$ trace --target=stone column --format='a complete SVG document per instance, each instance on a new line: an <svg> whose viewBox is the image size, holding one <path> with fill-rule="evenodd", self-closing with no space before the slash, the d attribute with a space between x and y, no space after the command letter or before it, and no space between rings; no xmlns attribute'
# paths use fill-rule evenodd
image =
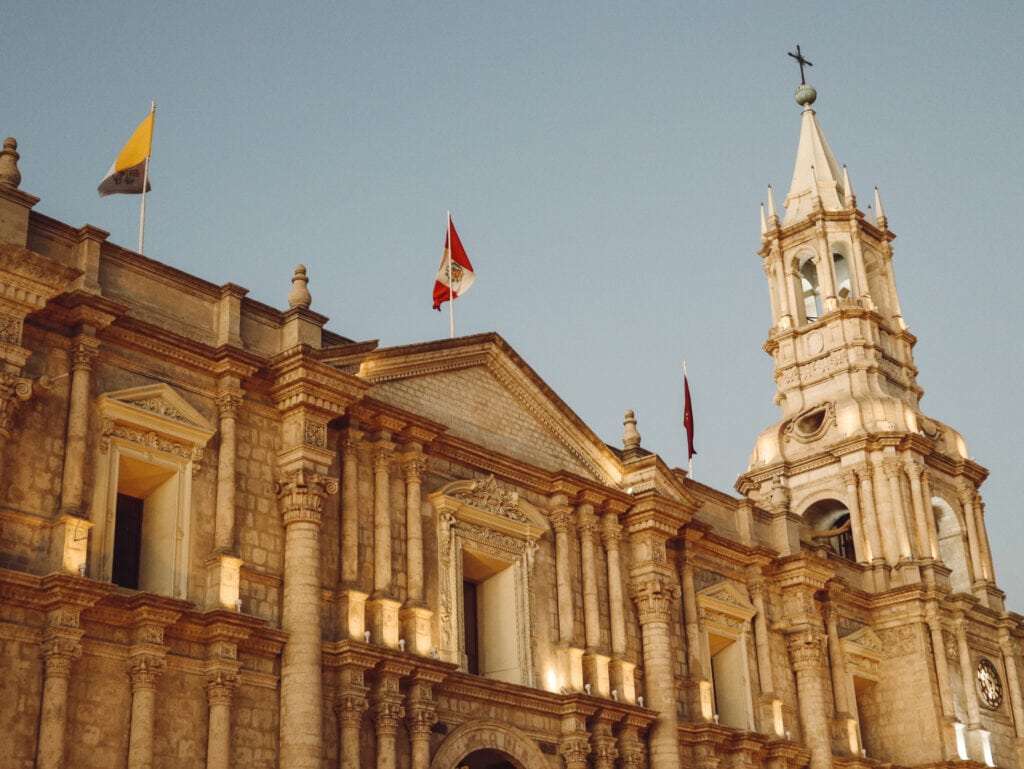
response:
<svg viewBox="0 0 1024 769"><path fill-rule="evenodd" d="M979 543L980 540L975 515L974 502L976 493L974 486L967 481L961 480L958 484L958 494L963 510L963 514L967 528L968 542L971 565L972 583L985 579L983 564Z"/></svg>
<svg viewBox="0 0 1024 769"><path fill-rule="evenodd" d="M374 597L390 596L392 575L391 507L390 502L390 473L392 453L395 444L385 440L377 443L375 447L374 460Z"/></svg>
<svg viewBox="0 0 1024 769"><path fill-rule="evenodd" d="M83 631L75 631L69 634L53 635L42 643L41 651L44 663L44 677L39 722L39 734L35 769L62 769L64 763L69 679L73 662L81 656L82 650L79 641Z"/></svg>
<svg viewBox="0 0 1024 769"><path fill-rule="evenodd" d="M748 583L748 588L755 611L753 619L753 631L761 697L764 704L770 708L771 730L776 736L783 736L785 729L782 712L782 701L774 694L774 681L770 638L765 597L767 589L763 578L757 578ZM769 714L765 713L762 717L766 718Z"/></svg>
<svg viewBox="0 0 1024 769"><path fill-rule="evenodd" d="M220 445L218 457L218 465L216 499L215 546L218 551L234 552L234 532L237 446L236 429L236 420L243 395L240 389L233 387L225 387L218 392L217 403L219 417Z"/></svg>
<svg viewBox="0 0 1024 769"><path fill-rule="evenodd" d="M618 753L622 769L644 769L646 765L646 752L644 744L639 735L639 725L634 717L628 716L620 727L618 734Z"/></svg>
<svg viewBox="0 0 1024 769"><path fill-rule="evenodd" d="M240 592L240 572L242 561L238 558L234 542L235 531L237 439L236 434L236 421L243 394L233 378L229 378L226 382L222 382L217 397L220 439L217 474L214 553L207 563L207 606L212 607L235 608Z"/></svg>
<svg viewBox="0 0 1024 769"><path fill-rule="evenodd" d="M878 516L878 506L874 494L874 466L869 460L857 471L861 481L861 505L869 535L873 529L879 533L878 551L874 553L874 558L883 560L890 564L898 562L898 547L893 527L887 526L882 526ZM871 547L874 551L874 542Z"/></svg>
<svg viewBox="0 0 1024 769"><path fill-rule="evenodd" d="M645 689L648 699L647 706L659 714L650 731L649 744L651 765L660 769L678 769L680 762L677 710L670 625L670 602L679 598L680 590L677 586L668 584L662 577L651 575L638 579L633 586L633 597L637 608L642 637Z"/></svg>
<svg viewBox="0 0 1024 769"><path fill-rule="evenodd" d="M971 659L966 630L966 621L961 615L954 619L954 630L957 646L960 670L965 696L969 731L980 729L981 725L981 719L980 710L975 692L974 677L974 670L971 663Z"/></svg>
<svg viewBox="0 0 1024 769"><path fill-rule="evenodd" d="M592 504L582 504L577 507L577 529L580 541L581 565L583 580L583 598L585 641L589 653L601 646L600 618L594 546L596 519Z"/></svg>
<svg viewBox="0 0 1024 769"><path fill-rule="evenodd" d="M389 667L387 663L382 663L383 667L379 668L373 694L372 713L377 741L376 760L376 769L397 769L397 751L396 740L399 724L405 713L399 688L400 672Z"/></svg>
<svg viewBox="0 0 1024 769"><path fill-rule="evenodd" d="M421 454L413 453L405 457L404 469L406 486L406 530L407 552L407 591L409 604L422 606L424 598L424 575L423 542L421 515L421 481L424 468L424 462Z"/></svg>
<svg viewBox="0 0 1024 769"><path fill-rule="evenodd" d="M406 721L410 739L411 758L410 769L430 769L430 730L438 720L433 699L433 686L443 680L443 675L419 671L412 677L407 694Z"/></svg>
<svg viewBox="0 0 1024 769"><path fill-rule="evenodd" d="M81 517L84 513L84 471L86 460L86 439L89 429L89 409L91 397L91 375L93 363L98 356L99 342L94 336L83 334L76 337L70 352L71 372L65 455L62 478L60 515Z"/></svg>
<svg viewBox="0 0 1024 769"><path fill-rule="evenodd" d="M856 708L855 694L850 687L851 681L847 671L845 657L840 641L838 632L839 610L831 600L824 607L824 615L836 721L843 729L843 738L848 752L853 755L858 755L861 749L858 722L854 715Z"/></svg>
<svg viewBox="0 0 1024 769"><path fill-rule="evenodd" d="M929 536L929 530L927 517L930 510L925 504L922 492L921 478L925 470L923 466L911 460L907 460L904 465L906 473L910 480L912 503L914 514L916 534L915 539L920 559L929 559L938 556L932 552Z"/></svg>
<svg viewBox="0 0 1024 769"><path fill-rule="evenodd" d="M229 769L231 762L231 706L234 693L240 683L236 670L230 668L211 671L205 680L209 711L206 769Z"/></svg>
<svg viewBox="0 0 1024 769"><path fill-rule="evenodd" d="M610 685L625 702L635 702L635 680L634 676L635 664L625 659L626 647L626 637L624 607L624 599L620 555L621 526L615 513L609 512L604 514L602 522L601 535L606 554L608 578L608 596L612 660L610 664Z"/></svg>
<svg viewBox="0 0 1024 769"><path fill-rule="evenodd" d="M574 636L574 615L569 546L569 532L572 525L572 511L567 507L554 510L551 515L551 523L555 533L556 567L556 581L558 616L559 641L564 644L571 644Z"/></svg>
<svg viewBox="0 0 1024 769"><path fill-rule="evenodd" d="M913 558L912 549L906 515L904 508L901 483L902 469L899 460L887 459L883 461L883 470L888 482L890 502L896 529L900 560Z"/></svg>
<svg viewBox="0 0 1024 769"><path fill-rule="evenodd" d="M584 627L586 652L583 659L585 683L589 683L593 694L606 697L610 694L609 675L609 656L602 653L601 625L598 590L598 570L595 554L595 546L597 519L593 511L593 505L588 502L584 502L577 506L577 527L579 535L583 589Z"/></svg>
<svg viewBox="0 0 1024 769"><path fill-rule="evenodd" d="M617 741L612 732L612 724L604 718L598 718L592 728L592 737L593 769L615 769L619 753L616 745Z"/></svg>
<svg viewBox="0 0 1024 769"><path fill-rule="evenodd" d="M370 688L364 685L364 667L357 665L342 665L340 675L339 693L334 706L338 720L339 742L339 769L363 769L360 752L360 739L363 717L369 705L367 697Z"/></svg>
<svg viewBox="0 0 1024 769"><path fill-rule="evenodd" d="M586 729L586 720L579 713L572 713L563 716L561 730L562 734L559 740L558 751L565 764L565 769L589 769L587 757L590 753L590 747Z"/></svg>
<svg viewBox="0 0 1024 769"><path fill-rule="evenodd" d="M684 623L685 628L687 652L686 656L687 664L687 669L691 678L702 680L706 679L703 667L703 660L701 635L691 554L694 546L688 537L685 543L681 573Z"/></svg>
<svg viewBox="0 0 1024 769"><path fill-rule="evenodd" d="M326 496L337 491L336 480L299 469L284 477L276 486L285 533L282 628L288 635L282 654L280 680L280 766L289 769L322 769L322 697L321 646L322 624L320 571L322 511Z"/></svg>
<svg viewBox="0 0 1024 769"><path fill-rule="evenodd" d="M940 559L940 552L938 540L937 524L932 504L932 498L928 473L926 471L921 474L921 491L926 517L927 530L929 541L929 548L933 558Z"/></svg>
<svg viewBox="0 0 1024 769"><path fill-rule="evenodd" d="M128 769L150 769L153 765L153 749L155 721L155 704L157 683L166 666L164 656L152 653L140 653L130 656L128 662L128 673L130 678L132 694L129 746L127 765Z"/></svg>
<svg viewBox="0 0 1024 769"><path fill-rule="evenodd" d="M398 647L400 625L399 614L400 602L394 598L392 565L391 484L391 471L395 444L386 438L382 438L374 443L374 575L373 594L368 604L373 642L392 648Z"/></svg>
<svg viewBox="0 0 1024 769"><path fill-rule="evenodd" d="M859 563L869 563L880 554L880 544L878 544L878 533L872 516L872 523L874 530L869 533L867 523L862 515L859 501L857 472L851 468L843 471L842 476L846 488L847 506L850 511L851 527Z"/></svg>
<svg viewBox="0 0 1024 769"><path fill-rule="evenodd" d="M423 656L428 655L432 646L432 611L426 607L425 597L422 519L422 478L425 468L424 456L419 451L418 445L405 455L403 467L405 475L406 491L406 570L407 598L400 615L407 650Z"/></svg>
<svg viewBox="0 0 1024 769"><path fill-rule="evenodd" d="M1009 698L1014 725L1015 749L1018 764L1024 756L1024 701L1022 695L1015 650L1010 634L1010 627L1005 625L999 628L999 643L1005 670Z"/></svg>
<svg viewBox="0 0 1024 769"><path fill-rule="evenodd" d="M946 648L942 630L942 624L935 604L929 604L926 609L926 622L930 635L933 660L938 688L942 718L947 723L943 734L944 746L944 758L953 758L957 756L955 737L947 724L954 719L955 714L949 674Z"/></svg>
<svg viewBox="0 0 1024 769"><path fill-rule="evenodd" d="M340 604L338 613L341 637L362 642L365 629L365 609L368 593L359 589L359 465L360 443L364 433L350 426L345 432L341 441L342 457L342 467L340 545L340 579L342 590L339 599Z"/></svg>
<svg viewBox="0 0 1024 769"><path fill-rule="evenodd" d="M980 554L982 561L983 574L987 580L995 582L994 571L989 541L987 535L987 531L984 520L984 503L981 498L980 494L976 492L975 497L975 502L976 528L978 533Z"/></svg>
<svg viewBox="0 0 1024 769"><path fill-rule="evenodd" d="M796 673L797 693L803 740L811 752L810 769L831 769L832 765L830 732L826 716L827 709L822 678L822 637L812 631L801 630L787 636L787 645L792 665Z"/></svg>
<svg viewBox="0 0 1024 769"><path fill-rule="evenodd" d="M814 260L819 278L819 285L824 314L837 309L834 268L833 259L823 222L819 220L816 224L817 239L819 250Z"/></svg>

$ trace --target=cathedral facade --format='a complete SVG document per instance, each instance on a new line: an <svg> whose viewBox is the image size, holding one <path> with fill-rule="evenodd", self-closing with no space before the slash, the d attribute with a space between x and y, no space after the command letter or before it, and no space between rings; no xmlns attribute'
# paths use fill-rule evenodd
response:
<svg viewBox="0 0 1024 769"><path fill-rule="evenodd" d="M251 301L239 284L215 285L110 243L103 230L60 223L34 210L39 199L22 190L16 142L7 140L0 156L0 720L4 728L2 769L679 769L990 765L1024 767L1023 618L1007 612L995 581L979 489L988 472L970 459L960 433L920 411L911 335L899 309L891 233L877 192L866 216L816 121L813 88L800 86L801 122L793 182L780 212L771 193L761 221L761 255L773 319L765 348L774 359L780 420L761 434L733 494L702 485L642 447L633 415L627 411L621 445L607 446L495 333L384 349L333 333L313 307L305 267L296 267L286 310Z"/></svg>

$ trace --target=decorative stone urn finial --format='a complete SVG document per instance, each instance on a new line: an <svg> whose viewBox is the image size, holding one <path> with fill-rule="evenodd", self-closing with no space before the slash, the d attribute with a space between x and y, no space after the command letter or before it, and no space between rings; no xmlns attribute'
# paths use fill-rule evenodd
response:
<svg viewBox="0 0 1024 769"><path fill-rule="evenodd" d="M307 288L308 280L306 273L306 269L304 265L300 264L295 266L295 271L292 277L292 288L288 295L289 307L294 308L299 307L309 309L311 302L311 295Z"/></svg>
<svg viewBox="0 0 1024 769"><path fill-rule="evenodd" d="M640 448L641 436L636 427L637 421L632 410L626 410L624 421L623 446L626 451L634 450Z"/></svg>
<svg viewBox="0 0 1024 769"><path fill-rule="evenodd" d="M17 141L12 137L7 137L3 143L3 148L0 152L0 184L11 186L17 188L20 184L22 178L17 165L20 156L17 152Z"/></svg>

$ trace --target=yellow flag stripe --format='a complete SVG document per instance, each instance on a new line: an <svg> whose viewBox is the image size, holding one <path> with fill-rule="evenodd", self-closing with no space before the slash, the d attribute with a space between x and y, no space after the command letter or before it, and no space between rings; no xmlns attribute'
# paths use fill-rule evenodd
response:
<svg viewBox="0 0 1024 769"><path fill-rule="evenodd" d="M114 167L114 171L123 171L143 163L150 154L151 149L154 117L155 113L151 111L149 115L142 121L116 159Z"/></svg>

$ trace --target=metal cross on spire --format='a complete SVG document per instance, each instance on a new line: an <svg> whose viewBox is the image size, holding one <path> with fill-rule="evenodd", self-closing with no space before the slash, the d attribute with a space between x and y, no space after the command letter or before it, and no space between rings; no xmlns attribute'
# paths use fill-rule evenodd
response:
<svg viewBox="0 0 1024 769"><path fill-rule="evenodd" d="M796 53L789 52L786 54L798 61L800 67L801 77L801 84L804 85L806 84L804 73L804 66L813 66L812 62L803 57L799 44L796 48Z"/></svg>

